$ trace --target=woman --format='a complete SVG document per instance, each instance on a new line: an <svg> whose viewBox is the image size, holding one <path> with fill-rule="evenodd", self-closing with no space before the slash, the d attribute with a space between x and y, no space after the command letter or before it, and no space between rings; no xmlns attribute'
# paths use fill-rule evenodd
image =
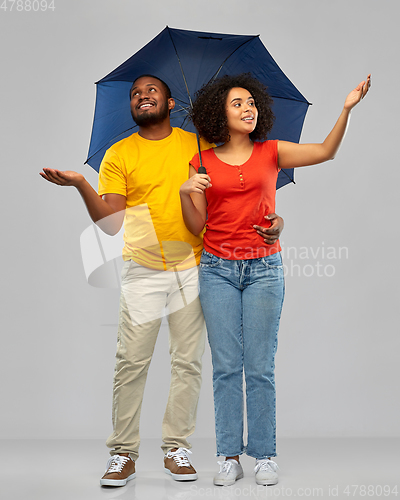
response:
<svg viewBox="0 0 400 500"><path fill-rule="evenodd" d="M235 76L226 76L200 89L193 110L193 121L201 136L208 141L223 144L202 153L202 160L208 174L198 174L199 162L197 154L190 163L190 178L181 187L180 192L183 216L189 230L197 235L206 227L203 252L200 265L200 298L205 318L212 355L217 453L226 457L214 479L215 485L229 485L244 476L238 456L245 452L256 459L255 471L257 484L269 485L278 483L277 464L270 458L276 456L274 360L277 346L277 335L284 294L284 280L279 241L269 246L263 244L258 228L265 214L275 211L275 187L279 170L321 163L334 158L345 133L351 110L366 94L370 85L370 75L347 96L341 115L332 130L323 143L301 145L284 141L271 141L265 140L273 124L272 101L262 84L247 74ZM243 369L245 373L248 434L247 447L243 443Z"/></svg>

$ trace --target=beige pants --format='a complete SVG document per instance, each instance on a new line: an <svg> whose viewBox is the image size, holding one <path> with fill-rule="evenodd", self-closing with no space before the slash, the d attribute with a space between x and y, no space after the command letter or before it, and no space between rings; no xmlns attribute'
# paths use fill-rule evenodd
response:
<svg viewBox="0 0 400 500"><path fill-rule="evenodd" d="M140 413L147 374L163 316L167 315L169 326L169 343L171 359L171 378L169 396L162 426L162 448L165 453L172 448L184 447L191 448L186 438L194 432L197 407L201 383L201 359L204 351L205 337L204 320L198 295L198 272L197 267L177 273L173 271L156 271L143 267L131 260L124 264L121 275L122 280L116 361L113 392L113 432L105 444L112 449L110 454L129 453L133 460L137 460L140 441L139 430Z"/></svg>

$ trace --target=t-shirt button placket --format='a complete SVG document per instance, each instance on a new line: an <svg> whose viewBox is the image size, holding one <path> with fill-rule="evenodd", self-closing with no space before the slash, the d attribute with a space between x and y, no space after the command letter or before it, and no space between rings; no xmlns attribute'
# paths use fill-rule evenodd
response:
<svg viewBox="0 0 400 500"><path fill-rule="evenodd" d="M239 170L239 175L240 183L240 187L244 187L244 182L242 173L240 169Z"/></svg>

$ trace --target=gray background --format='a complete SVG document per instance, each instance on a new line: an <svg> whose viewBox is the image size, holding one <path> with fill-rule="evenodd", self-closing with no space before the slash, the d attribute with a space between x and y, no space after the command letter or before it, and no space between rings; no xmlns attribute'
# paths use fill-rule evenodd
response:
<svg viewBox="0 0 400 500"><path fill-rule="evenodd" d="M280 67L312 104L306 119L301 142L321 142L334 124L347 93L371 72L373 85L367 99L354 110L349 132L335 162L296 171L296 184L284 188L277 193L277 210L286 220L282 240L285 249L292 249L285 262L289 269L287 287L277 355L278 437L336 436L383 437L400 436L398 385L399 376L398 275L398 231L397 226L399 163L395 150L398 142L398 3L393 1L355 0L260 1L214 0L193 1L55 0L55 12L0 12L1 90L2 248L1 271L1 392L0 437L6 439L105 439L111 431L111 397L119 290L90 287L83 271L79 238L91 222L76 190L49 185L37 173L44 167L78 170L96 187L98 174L85 165L94 110L95 90L94 83L132 55L165 27L244 34L258 34ZM141 437L158 437L169 385L169 362L166 327L162 328L149 375L141 420ZM210 355L207 347L196 437L214 436ZM348 258L327 259L328 247L346 247ZM316 257L302 258L306 252L319 252ZM317 264L320 271L335 275L317 277Z"/></svg>

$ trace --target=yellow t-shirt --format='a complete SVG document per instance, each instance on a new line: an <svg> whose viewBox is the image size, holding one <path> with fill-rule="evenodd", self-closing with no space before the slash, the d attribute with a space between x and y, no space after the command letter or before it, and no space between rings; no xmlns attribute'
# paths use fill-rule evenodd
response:
<svg viewBox="0 0 400 500"><path fill-rule="evenodd" d="M180 270L189 268L199 264L202 248L202 237L193 235L186 227L182 217L179 188L189 177L189 162L198 150L196 135L178 128L173 128L172 133L164 139L155 141L145 139L136 133L118 142L107 150L100 167L98 192L100 196L113 193L126 196L126 209L124 219L124 246L122 254L124 260L133 260L146 267L159 270ZM202 141L200 149L209 149L211 145Z"/></svg>

